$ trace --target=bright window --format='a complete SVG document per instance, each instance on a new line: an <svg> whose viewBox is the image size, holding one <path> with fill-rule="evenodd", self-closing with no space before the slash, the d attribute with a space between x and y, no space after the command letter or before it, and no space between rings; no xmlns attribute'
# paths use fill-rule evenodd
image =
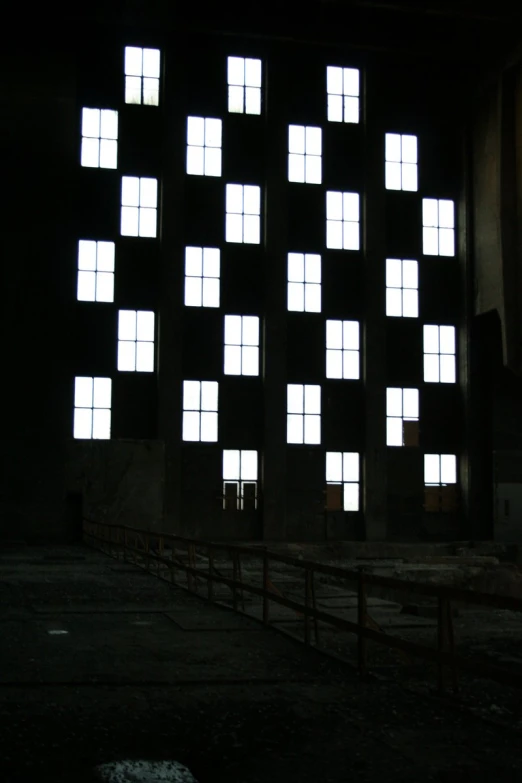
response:
<svg viewBox="0 0 522 783"><path fill-rule="evenodd" d="M455 256L455 225L454 204L452 200L425 198L423 202L423 255Z"/></svg>
<svg viewBox="0 0 522 783"><path fill-rule="evenodd" d="M257 506L258 457L258 452L249 450L223 450L223 509L228 510L254 510Z"/></svg>
<svg viewBox="0 0 522 783"><path fill-rule="evenodd" d="M121 236L157 237L157 179L153 178L122 176L121 209Z"/></svg>
<svg viewBox="0 0 522 783"><path fill-rule="evenodd" d="M260 59L246 58L230 56L227 60L228 94L228 110L232 113L241 113L259 115L261 111L262 64Z"/></svg>
<svg viewBox="0 0 522 783"><path fill-rule="evenodd" d="M216 442L218 438L218 383L207 381L190 381L183 381L183 432L182 436L184 441Z"/></svg>
<svg viewBox="0 0 522 783"><path fill-rule="evenodd" d="M387 388L387 446L397 446L401 447L407 445L405 434L405 428L404 421L417 422L419 419L419 393L418 389L406 388Z"/></svg>
<svg viewBox="0 0 522 783"><path fill-rule="evenodd" d="M326 246L330 249L360 250L360 220L359 193L328 191L326 195L327 200L326 207L327 216L326 237Z"/></svg>
<svg viewBox="0 0 522 783"><path fill-rule="evenodd" d="M155 319L154 312L148 311L120 310L118 320L118 370L134 372L154 372L154 341Z"/></svg>
<svg viewBox="0 0 522 783"><path fill-rule="evenodd" d="M288 253L288 274L287 305L289 311L306 312L321 312L321 256L316 254Z"/></svg>
<svg viewBox="0 0 522 783"><path fill-rule="evenodd" d="M322 152L322 130L318 127L290 125L288 139L288 179L292 182L320 184L322 180L321 158Z"/></svg>
<svg viewBox="0 0 522 783"><path fill-rule="evenodd" d="M359 322L355 321L326 320L326 377L333 379L360 379L360 345Z"/></svg>
<svg viewBox="0 0 522 783"><path fill-rule="evenodd" d="M187 117L187 149L186 170L188 174L220 177L222 169L222 120L213 118Z"/></svg>
<svg viewBox="0 0 522 783"><path fill-rule="evenodd" d="M287 444L320 444L321 440L321 387L317 385L311 385L289 384L287 388Z"/></svg>
<svg viewBox="0 0 522 783"><path fill-rule="evenodd" d="M229 184L226 187L226 242L260 244L260 219L261 209L260 186Z"/></svg>
<svg viewBox="0 0 522 783"><path fill-rule="evenodd" d="M111 393L112 383L110 378L84 377L75 377L74 411L74 439L110 439L111 433Z"/></svg>
<svg viewBox="0 0 522 783"><path fill-rule="evenodd" d="M386 315L393 317L407 317L418 318L418 262L414 260L405 260L388 258L386 262Z"/></svg>
<svg viewBox="0 0 522 783"><path fill-rule="evenodd" d="M435 383L456 383L456 332L455 327L451 326L425 325L423 330L424 344L424 381Z"/></svg>
<svg viewBox="0 0 522 783"><path fill-rule="evenodd" d="M424 481L426 486L443 486L457 483L457 464L456 455L448 454L425 454L424 459Z"/></svg>
<svg viewBox="0 0 522 783"><path fill-rule="evenodd" d="M114 302L114 294L115 242L84 240L80 240L78 244L78 264L77 297L78 301Z"/></svg>
<svg viewBox="0 0 522 783"><path fill-rule="evenodd" d="M118 111L102 109L82 108L82 130L81 165L85 167L93 167L117 169L118 124Z"/></svg>
<svg viewBox="0 0 522 783"><path fill-rule="evenodd" d="M338 485L342 487L342 509L345 511L359 511L360 484L360 457L358 453L348 452L326 452L326 479L327 485Z"/></svg>
<svg viewBox="0 0 522 783"><path fill-rule="evenodd" d="M186 306L201 307L220 307L220 250L216 248L190 247L185 247L185 279L184 302Z"/></svg>
<svg viewBox="0 0 522 783"><path fill-rule="evenodd" d="M259 317L252 316L226 315L224 321L224 374L231 375L246 375L255 376L259 375Z"/></svg>
<svg viewBox="0 0 522 783"><path fill-rule="evenodd" d="M385 138L385 179L386 189L393 190L418 191L417 137L413 135L407 135L391 133L386 133Z"/></svg>
<svg viewBox="0 0 522 783"><path fill-rule="evenodd" d="M329 121L336 122L359 123L360 74L358 69L328 66L327 71L327 115Z"/></svg>
<svg viewBox="0 0 522 783"><path fill-rule="evenodd" d="M125 47L125 103L130 104L139 104L159 106L160 65L160 51L156 49L135 47Z"/></svg>

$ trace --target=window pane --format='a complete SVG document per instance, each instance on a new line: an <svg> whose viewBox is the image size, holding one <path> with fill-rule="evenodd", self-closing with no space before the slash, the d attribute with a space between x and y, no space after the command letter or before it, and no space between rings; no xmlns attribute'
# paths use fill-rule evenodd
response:
<svg viewBox="0 0 522 783"><path fill-rule="evenodd" d="M403 413L403 396L401 388L388 388L386 391L386 410L387 416L398 417L402 417Z"/></svg>
<svg viewBox="0 0 522 783"><path fill-rule="evenodd" d="M287 413L304 413L304 387L299 384L289 384L287 388Z"/></svg>
<svg viewBox="0 0 522 783"><path fill-rule="evenodd" d="M138 342L136 348L136 370L139 372L154 372L154 342Z"/></svg>
<svg viewBox="0 0 522 783"><path fill-rule="evenodd" d="M317 415L304 415L304 443L309 444L321 444L321 418Z"/></svg>
<svg viewBox="0 0 522 783"><path fill-rule="evenodd" d="M434 228L423 228L423 255L438 255L438 238L439 234L438 229Z"/></svg>
<svg viewBox="0 0 522 783"><path fill-rule="evenodd" d="M157 179L153 178L140 178L140 206L142 207L157 208Z"/></svg>
<svg viewBox="0 0 522 783"><path fill-rule="evenodd" d="M339 95L343 95L343 73L342 68L333 66L327 66L327 92Z"/></svg>
<svg viewBox="0 0 522 783"><path fill-rule="evenodd" d="M294 153L300 155L304 155L306 150L305 139L305 127L297 125L289 125L288 134L288 147L289 153Z"/></svg>
<svg viewBox="0 0 522 783"><path fill-rule="evenodd" d="M122 206L139 206L140 196L140 180L136 177L122 177Z"/></svg>
<svg viewBox="0 0 522 783"><path fill-rule="evenodd" d="M205 123L205 145L208 147L221 148L222 134L222 122L220 119L212 118L206 118Z"/></svg>
<svg viewBox="0 0 522 783"><path fill-rule="evenodd" d="M424 478L425 484L440 484L440 459L439 455L431 454L426 454L424 458Z"/></svg>
<svg viewBox="0 0 522 783"><path fill-rule="evenodd" d="M327 191L327 219L330 220L340 221L343 217L343 205L342 192Z"/></svg>
<svg viewBox="0 0 522 783"><path fill-rule="evenodd" d="M343 345L344 349L352 349L359 350L359 323L356 321L343 321Z"/></svg>
<svg viewBox="0 0 522 783"><path fill-rule="evenodd" d="M228 84L243 86L245 83L245 62L244 58L230 56L227 59L227 72Z"/></svg>
<svg viewBox="0 0 522 783"><path fill-rule="evenodd" d="M386 189L393 190L401 190L401 163L386 162L385 171L385 185Z"/></svg>
<svg viewBox="0 0 522 783"><path fill-rule="evenodd" d="M247 87L254 87L259 88L261 87L262 71L262 64L260 59L247 58L245 61L245 83Z"/></svg>
<svg viewBox="0 0 522 783"><path fill-rule="evenodd" d="M359 483L344 483L344 511L359 511Z"/></svg>
<svg viewBox="0 0 522 783"><path fill-rule="evenodd" d="M354 96L358 96L360 88L360 74L358 69L352 68L343 68L343 89L345 95Z"/></svg>
<svg viewBox="0 0 522 783"><path fill-rule="evenodd" d="M200 441L200 413L188 411L183 413L183 420L182 437L184 441Z"/></svg>
<svg viewBox="0 0 522 783"><path fill-rule="evenodd" d="M408 289L402 291L403 297L403 302L402 304L404 317L411 317L418 318L418 290L406 290Z"/></svg>
<svg viewBox="0 0 522 783"><path fill-rule="evenodd" d="M253 215L244 215L244 243L259 244L260 242L260 218Z"/></svg>
<svg viewBox="0 0 522 783"><path fill-rule="evenodd" d="M342 249L343 245L343 225L341 221L335 221L327 220L327 231L326 244L328 249Z"/></svg>
<svg viewBox="0 0 522 783"><path fill-rule="evenodd" d="M241 452L241 480L246 481L257 481L258 475L258 456L257 451L246 450Z"/></svg>
<svg viewBox="0 0 522 783"><path fill-rule="evenodd" d="M290 253L288 255L288 280L292 282L304 282L305 277L304 254Z"/></svg>
<svg viewBox="0 0 522 783"><path fill-rule="evenodd" d="M135 207L122 207L121 212L121 221L120 232L122 236L138 236L139 220L139 208Z"/></svg>
<svg viewBox="0 0 522 783"><path fill-rule="evenodd" d="M241 346L232 346L226 345L224 349L224 373L228 375L241 375Z"/></svg>
<svg viewBox="0 0 522 783"><path fill-rule="evenodd" d="M343 466L342 453L338 452L326 452L326 482L341 482L342 478Z"/></svg>
<svg viewBox="0 0 522 783"><path fill-rule="evenodd" d="M347 192L349 193L343 193L343 219L350 221L359 221L359 194Z"/></svg>
<svg viewBox="0 0 522 783"><path fill-rule="evenodd" d="M438 201L435 199L423 199L423 227L438 227Z"/></svg>
<svg viewBox="0 0 522 783"><path fill-rule="evenodd" d="M345 351L343 353L343 379L358 379L360 375L359 360L359 353L356 351Z"/></svg>
<svg viewBox="0 0 522 783"><path fill-rule="evenodd" d="M74 414L73 437L76 439L90 439L92 436L92 410L89 408L76 408Z"/></svg>
<svg viewBox="0 0 522 783"><path fill-rule="evenodd" d="M305 414L320 414L321 410L321 387L318 385L305 385L304 390L304 410Z"/></svg>
<svg viewBox="0 0 522 783"><path fill-rule="evenodd" d="M417 191L418 187L418 175L417 164L403 163L402 166L402 189L405 191Z"/></svg>
<svg viewBox="0 0 522 783"><path fill-rule="evenodd" d="M160 51L156 49L151 49L145 48L143 51L143 76L148 77L154 77L159 78L160 74Z"/></svg>
<svg viewBox="0 0 522 783"><path fill-rule="evenodd" d="M425 325L423 331L423 335L424 353L439 353L439 327L434 325Z"/></svg>
<svg viewBox="0 0 522 783"><path fill-rule="evenodd" d="M287 417L287 443L292 444L302 444L304 435L303 430L303 421L304 417L301 415L288 414Z"/></svg>
<svg viewBox="0 0 522 783"><path fill-rule="evenodd" d="M201 411L218 411L218 382L212 382L204 381L201 385Z"/></svg>
<svg viewBox="0 0 522 783"><path fill-rule="evenodd" d="M406 163L415 164L417 163L417 137L413 135L402 135L402 161Z"/></svg>
<svg viewBox="0 0 522 783"><path fill-rule="evenodd" d="M242 375L255 376L259 375L259 347L247 346L242 348Z"/></svg>
<svg viewBox="0 0 522 783"><path fill-rule="evenodd" d="M402 260L389 258L386 261L386 286L391 287L400 288L402 285Z"/></svg>
<svg viewBox="0 0 522 783"><path fill-rule="evenodd" d="M245 92L243 86L230 86L228 93L228 108L229 112L234 113L244 113L244 96Z"/></svg>
<svg viewBox="0 0 522 783"><path fill-rule="evenodd" d="M81 165L85 167L99 167L99 140L97 139L83 138L81 148Z"/></svg>
<svg viewBox="0 0 522 783"><path fill-rule="evenodd" d="M204 175L204 157L205 151L203 147L189 146L187 147L186 162L186 172L190 175Z"/></svg>
<svg viewBox="0 0 522 783"><path fill-rule="evenodd" d="M247 87L245 90L245 110L247 114L251 114L258 115L261 113L261 92L260 88L254 87Z"/></svg>
<svg viewBox="0 0 522 783"><path fill-rule="evenodd" d="M243 214L243 186L232 184L226 186L226 210L228 213Z"/></svg>
<svg viewBox="0 0 522 783"><path fill-rule="evenodd" d="M78 269L85 270L96 270L97 264L97 242L85 240L80 240L78 246Z"/></svg>
<svg viewBox="0 0 522 783"><path fill-rule="evenodd" d="M322 133L321 128L308 126L306 129L305 139L307 156L321 156L322 150Z"/></svg>
<svg viewBox="0 0 522 783"><path fill-rule="evenodd" d="M201 412L201 441L206 442L217 442L218 438L218 414L213 412Z"/></svg>
<svg viewBox="0 0 522 783"><path fill-rule="evenodd" d="M321 283L321 259L320 255L314 254L305 254L305 282L310 283Z"/></svg>
<svg viewBox="0 0 522 783"><path fill-rule="evenodd" d="M212 277L219 278L220 272L220 251L216 248L205 248L203 252L203 273L205 277Z"/></svg>
<svg viewBox="0 0 522 783"><path fill-rule="evenodd" d="M183 409L186 410L198 411L201 409L200 402L200 381L184 381L183 386Z"/></svg>
<svg viewBox="0 0 522 783"><path fill-rule="evenodd" d="M455 356L447 355L440 355L440 382L445 383L456 383L456 365Z"/></svg>
<svg viewBox="0 0 522 783"><path fill-rule="evenodd" d="M118 341L118 354L117 367L118 371L127 371L134 372L136 369L136 342L122 341Z"/></svg>
<svg viewBox="0 0 522 783"><path fill-rule="evenodd" d="M220 284L219 279L211 278L207 278L203 280L203 297L202 301L204 307L219 307L220 303Z"/></svg>
<svg viewBox="0 0 522 783"><path fill-rule="evenodd" d="M408 388L403 390L403 417L410 420L417 420L419 417L419 393L418 389L412 389Z"/></svg>
<svg viewBox="0 0 522 783"><path fill-rule="evenodd" d="M234 480L238 481L240 478L240 452L237 450L223 450L223 480Z"/></svg>
<svg viewBox="0 0 522 783"><path fill-rule="evenodd" d="M100 134L103 139L107 139L118 140L118 112L111 110L101 110L101 119Z"/></svg>
<svg viewBox="0 0 522 783"><path fill-rule="evenodd" d="M440 228L454 228L454 202L450 200L439 200L438 204L439 210L439 215L438 213L439 220L438 224Z"/></svg>
<svg viewBox="0 0 522 783"><path fill-rule="evenodd" d="M142 76L142 49L135 47L125 47L125 75Z"/></svg>
<svg viewBox="0 0 522 783"><path fill-rule="evenodd" d="M457 471L456 456L444 454L441 457L441 477L440 479L442 484L453 484L457 482Z"/></svg>
<svg viewBox="0 0 522 783"><path fill-rule="evenodd" d="M305 286L301 283L288 283L288 301L287 303L289 311L293 311L304 312L304 294Z"/></svg>
<svg viewBox="0 0 522 783"><path fill-rule="evenodd" d="M327 108L327 117L328 121L335 122L343 122L343 100L342 96L338 95L328 95Z"/></svg>
<svg viewBox="0 0 522 783"><path fill-rule="evenodd" d="M347 123L359 123L359 99L356 97L344 97L344 121Z"/></svg>
<svg viewBox="0 0 522 783"><path fill-rule="evenodd" d="M84 108L82 111L82 136L94 138L96 139L100 137L100 110L96 109Z"/></svg>
<svg viewBox="0 0 522 783"><path fill-rule="evenodd" d="M154 312L150 311L137 311L137 324L136 331L137 339L141 341L154 341L154 325L155 319Z"/></svg>
<svg viewBox="0 0 522 783"><path fill-rule="evenodd" d="M242 320L241 316L233 315L225 315L224 336L225 344L230 345L241 345L242 327Z"/></svg>
<svg viewBox="0 0 522 783"><path fill-rule="evenodd" d="M346 222L343 225L343 248L351 250L359 250L359 227L358 223Z"/></svg>
<svg viewBox="0 0 522 783"><path fill-rule="evenodd" d="M128 104L141 104L141 77L127 76L125 80L125 102Z"/></svg>
<svg viewBox="0 0 522 783"><path fill-rule="evenodd" d="M359 481L359 454L357 453L348 452L343 454L343 480L350 482Z"/></svg>
<svg viewBox="0 0 522 783"><path fill-rule="evenodd" d="M387 133L385 135L385 160L392 162L401 162L401 137L399 134Z"/></svg>
<svg viewBox="0 0 522 783"><path fill-rule="evenodd" d="M136 311L130 310L120 310L118 316L118 340L136 340Z"/></svg>
<svg viewBox="0 0 522 783"><path fill-rule="evenodd" d="M289 154L288 159L288 180L292 182L305 183L305 156L301 155Z"/></svg>
<svg viewBox="0 0 522 783"><path fill-rule="evenodd" d="M402 317L402 289L398 288L387 288L386 293L386 315L390 317Z"/></svg>
<svg viewBox="0 0 522 783"><path fill-rule="evenodd" d="M418 287L418 265L417 261L411 260L404 260L402 263L402 273L403 279L402 284L404 288L417 289Z"/></svg>
<svg viewBox="0 0 522 783"><path fill-rule="evenodd" d="M95 301L96 289L96 272L80 271L78 272L77 289L77 297L78 301Z"/></svg>
<svg viewBox="0 0 522 783"><path fill-rule="evenodd" d="M245 214L256 215L260 215L260 188L257 186L246 185L243 193L244 201L244 210Z"/></svg>
<svg viewBox="0 0 522 783"><path fill-rule="evenodd" d="M115 243L111 242L101 241L97 243L97 267L98 271L110 272L114 272Z"/></svg>
<svg viewBox="0 0 522 783"><path fill-rule="evenodd" d="M203 147L205 142L205 119L201 117L188 116L187 121L187 144L190 146L196 146Z"/></svg>
<svg viewBox="0 0 522 783"><path fill-rule="evenodd" d="M184 304L187 306L202 306L202 282L201 278L192 277L185 277L185 293Z"/></svg>
<svg viewBox="0 0 522 783"><path fill-rule="evenodd" d="M209 148L205 148L205 159L204 174L207 176L221 177L221 149Z"/></svg>
<svg viewBox="0 0 522 783"><path fill-rule="evenodd" d="M93 406L96 408L111 408L111 385L112 383L110 378L93 378Z"/></svg>
<svg viewBox="0 0 522 783"><path fill-rule="evenodd" d="M93 379L89 377L75 377L75 407L90 408L93 404Z"/></svg>
<svg viewBox="0 0 522 783"><path fill-rule="evenodd" d="M424 354L424 382L433 382L438 383L440 379L439 376L439 355Z"/></svg>
<svg viewBox="0 0 522 783"><path fill-rule="evenodd" d="M455 342L455 338L456 332L455 327L451 326L442 326L439 328L440 342L440 353L445 354L455 354L456 349Z"/></svg>
<svg viewBox="0 0 522 783"><path fill-rule="evenodd" d="M343 345L343 323L339 320L326 320L326 347L330 349L342 349Z"/></svg>
<svg viewBox="0 0 522 783"><path fill-rule="evenodd" d="M326 350L326 377L334 379L342 379L343 375L343 356L341 350Z"/></svg>
<svg viewBox="0 0 522 783"><path fill-rule="evenodd" d="M226 228L226 242L243 242L243 215L227 215Z"/></svg>
<svg viewBox="0 0 522 783"><path fill-rule="evenodd" d="M196 276L202 276L202 263L203 253L202 248L188 246L185 250L185 271L187 275Z"/></svg>
<svg viewBox="0 0 522 783"><path fill-rule="evenodd" d="M402 418L387 418L387 437L386 446L403 446L403 423Z"/></svg>
<svg viewBox="0 0 522 783"><path fill-rule="evenodd" d="M443 228L439 230L439 254L442 256L451 257L455 255L455 243L454 230L452 229Z"/></svg>
<svg viewBox="0 0 522 783"><path fill-rule="evenodd" d="M93 410L93 422L92 435L93 439L110 439L111 425L111 411L106 409L96 410Z"/></svg>
<svg viewBox="0 0 522 783"><path fill-rule="evenodd" d="M322 181L322 174L321 157L317 156L306 156L306 166L305 181L310 184L320 184Z"/></svg>
<svg viewBox="0 0 522 783"><path fill-rule="evenodd" d="M242 321L242 344L244 345L259 346L259 318L256 316L243 316Z"/></svg>

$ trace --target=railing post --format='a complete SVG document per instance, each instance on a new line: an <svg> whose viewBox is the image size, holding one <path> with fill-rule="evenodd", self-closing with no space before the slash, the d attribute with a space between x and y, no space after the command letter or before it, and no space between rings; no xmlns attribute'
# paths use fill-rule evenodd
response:
<svg viewBox="0 0 522 783"><path fill-rule="evenodd" d="M268 595L269 573L269 561L267 552L265 551L263 554L263 588L264 592L263 599L263 623L268 626L269 623L269 600Z"/></svg>
<svg viewBox="0 0 522 783"><path fill-rule="evenodd" d="M443 653L447 650L448 632L448 600L440 597L438 599L438 648L439 654ZM438 689L441 694L445 691L445 687L444 664L441 658L438 662Z"/></svg>
<svg viewBox="0 0 522 783"><path fill-rule="evenodd" d="M364 572L360 568L358 578L358 625L359 629L358 638L358 663L359 673L361 677L366 676L367 670L367 639L360 631L366 628L367 622L367 600L365 578Z"/></svg>
<svg viewBox="0 0 522 783"><path fill-rule="evenodd" d="M305 569L305 604L304 621L305 625L304 630L304 636L305 644L310 645L310 632L309 613L311 594L311 573L309 569Z"/></svg>
<svg viewBox="0 0 522 783"><path fill-rule="evenodd" d="M211 548L209 546L208 551L208 586L207 584L208 590L208 598L209 602L213 601L213 553Z"/></svg>

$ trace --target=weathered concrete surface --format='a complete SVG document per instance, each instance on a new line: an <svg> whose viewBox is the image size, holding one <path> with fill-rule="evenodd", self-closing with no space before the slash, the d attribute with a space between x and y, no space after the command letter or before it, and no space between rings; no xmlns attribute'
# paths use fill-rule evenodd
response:
<svg viewBox="0 0 522 783"><path fill-rule="evenodd" d="M491 780L514 783L522 775L522 746L516 733L465 713L449 710L442 702L413 695L391 683L361 683L352 670L259 625L254 621L204 602L132 566L85 549L27 548L4 553L0 558L0 781L12 783L93 783L96 765L124 760L180 761L200 783L227 781L231 783L344 782L353 779L367 783L394 782Z"/></svg>

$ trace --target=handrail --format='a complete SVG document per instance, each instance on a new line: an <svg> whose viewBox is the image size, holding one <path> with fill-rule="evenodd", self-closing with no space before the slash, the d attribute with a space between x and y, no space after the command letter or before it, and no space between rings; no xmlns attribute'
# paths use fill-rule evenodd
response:
<svg viewBox="0 0 522 783"><path fill-rule="evenodd" d="M393 649L437 663L439 691L445 688L444 666L451 667L453 690L458 690L458 670L467 671L480 677L485 677L503 684L522 688L522 674L505 668L464 657L455 653L451 605L453 601L522 612L522 600L509 596L501 596L440 585L435 585L367 573L361 565L356 570L304 560L274 552L263 546L249 546L201 540L168 533L149 531L124 525L84 519L84 535L109 547L109 554L114 554L114 549L123 550L124 560L132 552L136 565L138 556L145 557L147 570L154 561L159 569L162 564L170 570L170 579L174 584L176 569L186 573L188 591L198 591L197 579L207 581L208 601L214 601L213 583L226 585L232 592L234 609L238 611L238 593L242 597L244 592L263 598L263 624L269 625L269 603L273 602L291 609L304 619L304 642L310 644L310 621L314 622L316 645L319 641L318 621L358 635L358 665L361 676L367 673L367 640L371 640ZM386 587L438 598L438 650L386 634L373 622L373 627L367 611L366 600L368 589L372 585ZM314 582L315 573L326 574L358 585L358 622L349 621L316 608ZM275 589L269 579L269 562L278 562L304 570L305 579L305 604L289 599ZM242 581L240 554L252 555L263 560L263 586L259 587ZM214 555L218 550L232 555L233 579L217 573L214 564ZM163 556L165 542L185 545L187 549L188 566L175 555L173 546L171 557ZM208 567L204 570L196 565L196 553L197 549L206 551ZM158 543L158 552L151 551L151 539ZM128 540L135 536L134 545ZM143 548L136 546L141 541ZM89 527L97 530L89 532Z"/></svg>

